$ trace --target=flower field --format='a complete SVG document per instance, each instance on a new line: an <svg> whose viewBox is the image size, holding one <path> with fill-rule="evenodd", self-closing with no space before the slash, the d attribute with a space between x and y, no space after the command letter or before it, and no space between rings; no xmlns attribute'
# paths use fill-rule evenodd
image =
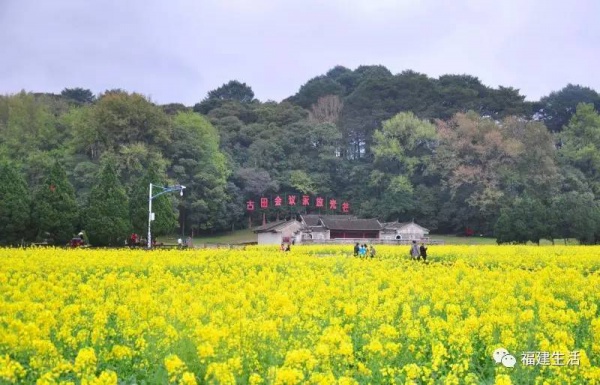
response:
<svg viewBox="0 0 600 385"><path fill-rule="evenodd" d="M600 384L600 247L559 246L431 246L429 264L408 260L408 246L379 246L376 259L358 259L350 256L352 246L299 246L284 254L275 246L233 250L147 251L113 250L0 249L0 383L47 384L512 384ZM517 358L514 368L495 363L491 355L501 346Z"/></svg>

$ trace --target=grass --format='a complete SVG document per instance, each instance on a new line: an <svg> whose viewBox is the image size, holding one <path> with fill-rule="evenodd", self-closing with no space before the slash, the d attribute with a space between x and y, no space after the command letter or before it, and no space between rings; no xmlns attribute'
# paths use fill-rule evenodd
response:
<svg viewBox="0 0 600 385"><path fill-rule="evenodd" d="M474 236L468 237L459 236L451 235L438 235L434 234L427 236L433 240L443 240L445 244L452 245L493 245L497 244L495 238ZM577 245L580 243L573 239L567 239L567 245ZM553 243L549 240L543 239L540 241L540 245L550 245ZM555 239L555 245L565 245L564 239ZM536 245L533 243L529 242L528 245Z"/></svg>
<svg viewBox="0 0 600 385"><path fill-rule="evenodd" d="M257 242L257 236L251 229L244 229L231 232L222 233L215 235L198 236L193 238L193 242L195 246L203 244L237 244L251 242ZM177 238L180 236L174 235L169 237L159 237L158 241L168 243L177 243Z"/></svg>
<svg viewBox="0 0 600 385"><path fill-rule="evenodd" d="M431 234L427 236L432 240L442 240L445 244L452 245L485 245L496 244L496 240L494 238L473 236L469 237L456 236L452 235L443 235Z"/></svg>

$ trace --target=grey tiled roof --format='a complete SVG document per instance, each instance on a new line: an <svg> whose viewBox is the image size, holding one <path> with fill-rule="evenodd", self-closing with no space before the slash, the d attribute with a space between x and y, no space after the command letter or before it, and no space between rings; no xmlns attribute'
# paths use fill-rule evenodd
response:
<svg viewBox="0 0 600 385"><path fill-rule="evenodd" d="M321 218L330 219L341 219L345 220L352 219L357 219L357 217L352 215L320 215L308 214L306 215L301 215L302 219L306 224L306 225L310 227L317 226L321 225L320 220Z"/></svg>
<svg viewBox="0 0 600 385"><path fill-rule="evenodd" d="M281 220L279 221L271 222L261 226L257 227L252 231L256 232L266 232L275 231L292 221Z"/></svg>
<svg viewBox="0 0 600 385"><path fill-rule="evenodd" d="M310 231L315 232L325 232L328 230L324 227L322 226L311 226L310 229Z"/></svg>
<svg viewBox="0 0 600 385"><path fill-rule="evenodd" d="M386 222L381 225L386 229L398 229L403 227L411 223L412 222Z"/></svg>
<svg viewBox="0 0 600 385"><path fill-rule="evenodd" d="M346 219L320 218L326 228L333 230L381 230L382 226L377 219Z"/></svg>
<svg viewBox="0 0 600 385"><path fill-rule="evenodd" d="M382 224L384 230L396 230L410 224L413 224L421 228L425 231L429 231L428 229L413 222L387 222Z"/></svg>

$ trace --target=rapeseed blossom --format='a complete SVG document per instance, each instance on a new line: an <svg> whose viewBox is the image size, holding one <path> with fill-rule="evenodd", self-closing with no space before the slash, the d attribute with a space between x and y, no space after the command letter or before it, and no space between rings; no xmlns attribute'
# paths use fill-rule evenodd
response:
<svg viewBox="0 0 600 385"><path fill-rule="evenodd" d="M375 260L354 259L345 245L298 246L284 255L272 247L250 247L245 250L197 250L175 251L24 249L0 249L0 383L63 384L114 384L131 382L182 384L439 384L509 384L600 383L600 247L556 246L430 246L430 264L411 262L404 247L380 246ZM492 351L501 346L514 355L518 364L509 369L492 361ZM521 352L549 352L545 364L527 366L521 362Z"/></svg>

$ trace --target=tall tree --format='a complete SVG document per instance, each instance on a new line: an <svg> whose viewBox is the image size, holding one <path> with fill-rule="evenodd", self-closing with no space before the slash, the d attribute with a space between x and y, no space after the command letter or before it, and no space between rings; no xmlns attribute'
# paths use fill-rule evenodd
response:
<svg viewBox="0 0 600 385"><path fill-rule="evenodd" d="M481 232L489 232L498 215L505 193L506 182L511 176L518 159L525 150L522 142L512 137L505 126L471 112L467 114L458 114L449 122L438 121L439 146L436 150L435 163L451 196L452 205L457 211L451 215L457 222L454 229L465 226L476 227Z"/></svg>
<svg viewBox="0 0 600 385"><path fill-rule="evenodd" d="M236 80L232 80L227 83L216 89L208 92L208 99L229 100L234 100L238 101L242 103L246 103L251 102L254 98L254 93L251 88L246 83L242 83Z"/></svg>
<svg viewBox="0 0 600 385"><path fill-rule="evenodd" d="M593 104L579 104L575 113L561 135L563 145L560 151L561 156L571 165L582 171L592 186L595 194L600 194L600 115L594 108Z"/></svg>
<svg viewBox="0 0 600 385"><path fill-rule="evenodd" d="M95 97L93 93L89 89L85 89L78 87L76 88L66 88L60 93L63 97L75 103L80 105L89 104L93 103L95 101Z"/></svg>
<svg viewBox="0 0 600 385"><path fill-rule="evenodd" d="M88 235L91 244L95 246L115 246L122 245L127 237L131 229L131 225L129 216L128 197L118 178L115 165L114 160L107 158L102 168L90 193L88 205L85 210L84 221L85 230Z"/></svg>
<svg viewBox="0 0 600 385"><path fill-rule="evenodd" d="M15 166L3 161L0 164L0 244L9 245L15 245L28 238L28 228L30 221L30 200L28 187L23 177Z"/></svg>
<svg viewBox="0 0 600 385"><path fill-rule="evenodd" d="M163 149L169 144L171 133L170 121L161 108L148 101L144 96L134 93L130 94L118 90L105 92L94 105L81 110L75 110L68 121L74 133L73 146L77 152L86 152L92 159L97 160L105 151L118 152L121 146L142 142L150 148Z"/></svg>
<svg viewBox="0 0 600 385"><path fill-rule="evenodd" d="M552 213L549 207L540 201L531 197L525 196L516 198L510 206L501 210L501 214L495 226L495 235L499 244L506 243L519 243L523 244L529 241L539 244L541 239L548 239L552 241L556 232L554 228L555 224L551 217Z"/></svg>
<svg viewBox="0 0 600 385"><path fill-rule="evenodd" d="M172 143L169 149L169 155L173 160L170 170L170 176L177 181L187 187L180 208L180 220L183 227L188 231L192 229L196 231L201 230L212 229L219 220L219 211L222 204L227 198L225 191L230 170L226 162L226 157L219 151L219 138L215 129L206 118L194 113L180 113L174 118Z"/></svg>
<svg viewBox="0 0 600 385"><path fill-rule="evenodd" d="M537 117L541 119L551 132L560 132L569 121L576 111L577 106L581 103L589 103L594 104L595 108L600 110L600 96L597 92L590 88L579 85L569 84L560 90L551 93L547 96L541 98L538 104Z"/></svg>
<svg viewBox="0 0 600 385"><path fill-rule="evenodd" d="M313 123L330 123L337 124L343 107L343 103L338 95L325 95L327 96L320 97L316 103L311 106L309 113L309 120Z"/></svg>
<svg viewBox="0 0 600 385"><path fill-rule="evenodd" d="M17 160L22 163L30 156L40 151L51 151L62 145L66 135L58 131L55 117L51 112L48 105L31 94L22 92L15 95L0 98L0 154L10 159Z"/></svg>
<svg viewBox="0 0 600 385"><path fill-rule="evenodd" d="M549 199L559 191L559 170L556 149L553 136L541 122L529 121L520 118L510 117L503 120L501 125L504 136L518 141L524 149L516 159L515 165L506 175L506 183L504 190L511 197L516 197L523 193L540 200L545 204L549 204Z"/></svg>
<svg viewBox="0 0 600 385"><path fill-rule="evenodd" d="M74 234L75 230L75 225L78 218L78 207L76 201L74 188L67 178L66 172L57 161L49 169L43 183L37 187L34 197L32 211L32 219L36 229L38 237L52 239L55 244L66 244Z"/></svg>
<svg viewBox="0 0 600 385"><path fill-rule="evenodd" d="M242 83L237 80L232 80L214 90L209 91L207 97L193 107L194 111L204 114L208 114L212 110L221 106L224 101L235 101L241 103L251 103L254 99L254 93L251 87L244 83Z"/></svg>
<svg viewBox="0 0 600 385"><path fill-rule="evenodd" d="M418 175L423 175L430 164L434 146L437 138L435 126L427 121L419 119L411 112L402 112L383 122L381 130L376 130L373 136L374 143L372 149L374 156L373 165L374 169L371 174L370 185L373 192L372 199L380 202L372 207L380 207L376 215L383 219L397 219L406 215L415 205L415 201L413 181L420 179Z"/></svg>
<svg viewBox="0 0 600 385"><path fill-rule="evenodd" d="M414 172L422 172L430 163L433 147L437 137L435 126L427 121L419 119L411 112L402 112L392 118L383 122L381 130L376 130L373 137L374 143L373 147L374 161L382 170L397 174L412 176Z"/></svg>
<svg viewBox="0 0 600 385"><path fill-rule="evenodd" d="M289 101L299 105L300 106L307 109L312 105L317 103L319 99L328 95L344 95L344 87L336 81L326 76L320 76L312 79L302 86L295 96L288 99Z"/></svg>
<svg viewBox="0 0 600 385"><path fill-rule="evenodd" d="M574 191L559 195L555 198L551 207L556 216L556 222L557 234L562 238L576 238L581 244L593 244L600 241L600 204L594 199L594 195L590 193L581 193Z"/></svg>

